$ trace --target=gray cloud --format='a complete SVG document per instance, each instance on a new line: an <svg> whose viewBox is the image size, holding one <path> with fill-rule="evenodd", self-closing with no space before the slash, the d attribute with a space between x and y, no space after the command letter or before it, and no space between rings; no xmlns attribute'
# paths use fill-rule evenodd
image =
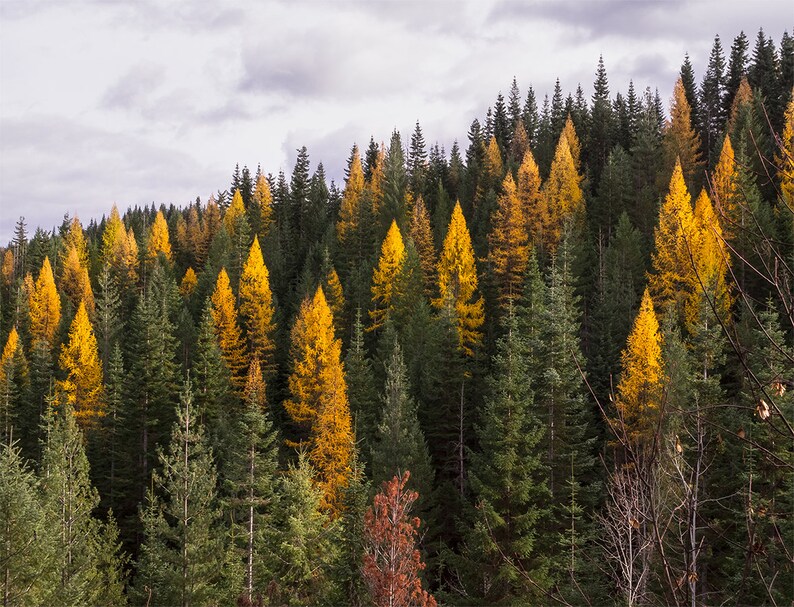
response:
<svg viewBox="0 0 794 607"><path fill-rule="evenodd" d="M0 121L0 197L4 211L0 220L0 242L9 239L18 214L25 215L29 226L51 226L59 224L64 213L76 214L86 221L108 211L115 201L121 208L134 204L163 203L186 204L198 194L204 195L225 182L225 172L210 170L186 154L151 144L132 135L112 133L53 116L32 116L24 119Z"/></svg>
<svg viewBox="0 0 794 607"><path fill-rule="evenodd" d="M165 71L162 66L149 64L140 64L133 67L116 82L107 89L101 103L105 107L112 109L134 109L146 103L164 82L165 78Z"/></svg>

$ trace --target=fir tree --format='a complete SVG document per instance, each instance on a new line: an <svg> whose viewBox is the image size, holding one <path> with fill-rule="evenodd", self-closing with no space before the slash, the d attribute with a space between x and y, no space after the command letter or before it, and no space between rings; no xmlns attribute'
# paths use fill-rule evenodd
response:
<svg viewBox="0 0 794 607"><path fill-rule="evenodd" d="M192 408L192 391L189 383L185 382L167 451L160 451L158 457L162 471L153 472L152 487L147 493L146 507L141 512L144 536L139 558L133 596L142 601L153 600L158 604L177 605L204 604L231 600L230 580L226 579L227 540L222 525L223 516L217 502L216 473L211 453L206 444L203 429Z"/></svg>

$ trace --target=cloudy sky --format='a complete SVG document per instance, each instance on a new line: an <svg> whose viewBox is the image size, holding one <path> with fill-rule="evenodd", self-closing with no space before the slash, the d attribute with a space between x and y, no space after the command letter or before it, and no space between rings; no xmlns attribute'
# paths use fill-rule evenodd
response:
<svg viewBox="0 0 794 607"><path fill-rule="evenodd" d="M581 84L589 97L599 54L603 54L613 94L633 79L638 90L651 85L668 98L685 52L689 53L699 80L715 35L720 34L726 54L735 35L743 29L752 42L760 26L778 43L785 28L792 32L794 12L789 1L588 0L448 2L365 1L193 2L178 0L0 0L0 242L6 243L20 214L31 227L59 225L65 211L86 221L108 212L112 204L184 203L227 187L235 162L270 172L290 171L297 147L307 145L313 166L322 161L329 176L339 180L352 143L367 146L370 136L387 141L393 128L402 131L405 143L418 119L429 143L437 141L448 149L455 138L464 143L471 119L482 116L500 90L506 94L515 75L523 94L531 83L540 100L559 76L565 93Z"/></svg>

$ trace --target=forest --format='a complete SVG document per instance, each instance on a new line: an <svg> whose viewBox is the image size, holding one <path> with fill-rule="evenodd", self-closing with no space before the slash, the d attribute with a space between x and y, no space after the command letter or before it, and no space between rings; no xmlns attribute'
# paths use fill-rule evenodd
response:
<svg viewBox="0 0 794 607"><path fill-rule="evenodd" d="M12 242L0 249L0 582L4 605L677 605L791 605L794 594L794 37L773 41L759 30L754 42L741 32L726 49L717 35L700 77L685 55L669 104L654 89L611 91L604 60L598 58L591 99L558 83L550 96L520 89L517 79L449 150L427 142L419 121L411 135L351 147L343 184L335 184L302 147L290 174L235 166L228 186L187 205L112 207L101 220L68 216L52 231L18 221Z"/></svg>

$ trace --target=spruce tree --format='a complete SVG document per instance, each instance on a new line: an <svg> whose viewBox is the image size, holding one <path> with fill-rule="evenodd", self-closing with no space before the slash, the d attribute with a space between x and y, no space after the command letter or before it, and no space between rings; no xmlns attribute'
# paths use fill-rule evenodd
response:
<svg viewBox="0 0 794 607"><path fill-rule="evenodd" d="M371 469L371 461L369 457L374 445L377 428L378 399L371 359L367 355L364 343L364 328L361 319L361 310L357 309L352 338L344 361L350 409L354 422L355 435L360 446L360 450L367 455L367 468Z"/></svg>
<svg viewBox="0 0 794 607"><path fill-rule="evenodd" d="M158 451L160 470L153 472L152 487L147 492L146 506L141 512L144 538L138 561L133 596L138 602L153 601L157 604L186 606L194 604L222 603L232 601L234 596L230 587L236 580L227 580L227 533L223 527L223 515L218 505L215 466L200 423L193 408L192 390L188 380L183 387L168 449Z"/></svg>
<svg viewBox="0 0 794 607"><path fill-rule="evenodd" d="M476 429L481 450L472 454L470 479L475 507L470 514L471 524L466 536L467 571L462 575L469 600L474 597L478 604L511 604L530 597L540 600L550 581L547 561L538 542L540 528L548 514L549 491L545 479L546 471L540 442L547 429L533 411L533 394L530 385L530 354L528 341L519 329L517 318L511 307L505 321L505 334L498 342L484 410ZM531 585L527 579L533 580L538 586Z"/></svg>

